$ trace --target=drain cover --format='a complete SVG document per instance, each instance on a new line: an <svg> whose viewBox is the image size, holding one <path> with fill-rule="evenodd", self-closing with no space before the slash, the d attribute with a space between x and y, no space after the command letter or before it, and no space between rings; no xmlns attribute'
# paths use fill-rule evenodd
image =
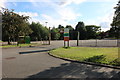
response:
<svg viewBox="0 0 120 80"><path fill-rule="evenodd" d="M4 59L10 60L11 59L15 59L17 57L9 57Z"/></svg>

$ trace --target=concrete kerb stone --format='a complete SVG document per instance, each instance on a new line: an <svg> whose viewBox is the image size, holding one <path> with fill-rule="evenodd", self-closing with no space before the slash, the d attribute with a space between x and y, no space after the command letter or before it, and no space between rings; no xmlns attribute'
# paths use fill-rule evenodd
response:
<svg viewBox="0 0 120 80"><path fill-rule="evenodd" d="M119 69L120 71L120 67L118 66L114 66L102 64L95 63L91 62L81 61L73 60L65 58L58 57L53 55L49 52L48 55L49 55L55 58L61 59L67 61L79 63L91 65L104 67L116 69Z"/></svg>

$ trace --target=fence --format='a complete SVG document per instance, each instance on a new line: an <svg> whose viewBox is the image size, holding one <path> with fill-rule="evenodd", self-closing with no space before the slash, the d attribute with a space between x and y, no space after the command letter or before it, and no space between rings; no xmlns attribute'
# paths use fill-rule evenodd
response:
<svg viewBox="0 0 120 80"><path fill-rule="evenodd" d="M96 47L118 47L119 43L118 45L119 41L118 43L119 40L101 40L95 39L97 40L79 40L79 46L86 46L90 47L88 46L93 47L91 46Z"/></svg>

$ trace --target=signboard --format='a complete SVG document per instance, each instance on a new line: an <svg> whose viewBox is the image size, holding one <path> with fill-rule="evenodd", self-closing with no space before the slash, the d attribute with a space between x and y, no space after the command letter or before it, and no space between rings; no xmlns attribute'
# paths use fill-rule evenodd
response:
<svg viewBox="0 0 120 80"><path fill-rule="evenodd" d="M69 41L69 37L64 37L64 41Z"/></svg>
<svg viewBox="0 0 120 80"><path fill-rule="evenodd" d="M64 30L64 41L69 41L69 30L70 29L66 28Z"/></svg>

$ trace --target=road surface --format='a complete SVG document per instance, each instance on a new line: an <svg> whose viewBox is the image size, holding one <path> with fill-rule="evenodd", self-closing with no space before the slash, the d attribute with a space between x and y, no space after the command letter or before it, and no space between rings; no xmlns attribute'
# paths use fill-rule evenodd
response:
<svg viewBox="0 0 120 80"><path fill-rule="evenodd" d="M2 49L3 56L2 57L2 64L3 62L2 71L2 77L5 78L116 78L120 77L120 70L116 69L109 68L97 66L84 64L70 62L55 58L47 54L50 49L58 48L63 46L63 41L53 41L52 40L51 45L43 45L35 47L30 47L14 48L10 48ZM75 41L71 41L70 44L72 46L76 46Z"/></svg>

